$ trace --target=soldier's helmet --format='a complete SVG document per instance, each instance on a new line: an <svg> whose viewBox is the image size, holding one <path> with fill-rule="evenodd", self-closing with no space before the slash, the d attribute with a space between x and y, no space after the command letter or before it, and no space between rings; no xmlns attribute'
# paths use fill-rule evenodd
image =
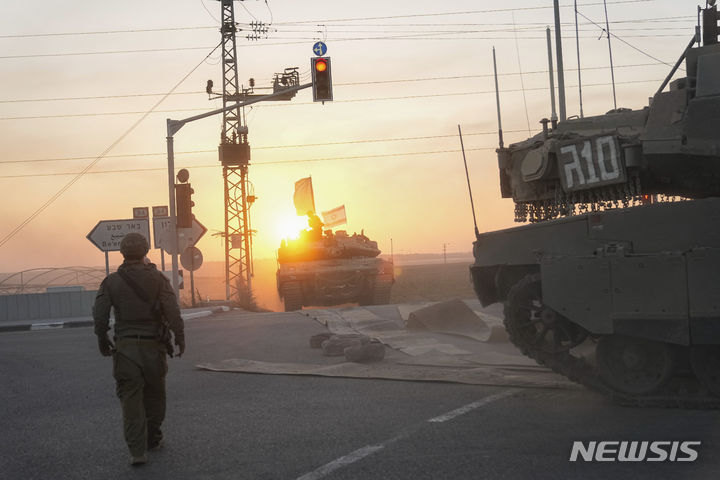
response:
<svg viewBox="0 0 720 480"><path fill-rule="evenodd" d="M144 236L137 233L128 233L122 240L120 246L121 255L127 259L141 259L148 253L149 249L148 243Z"/></svg>

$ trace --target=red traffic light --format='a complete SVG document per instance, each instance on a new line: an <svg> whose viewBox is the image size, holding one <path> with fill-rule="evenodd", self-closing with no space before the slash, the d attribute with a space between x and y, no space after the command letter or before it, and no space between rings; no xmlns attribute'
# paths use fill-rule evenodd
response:
<svg viewBox="0 0 720 480"><path fill-rule="evenodd" d="M320 58L315 60L315 70L318 72L325 72L327 69L327 61L324 59Z"/></svg>
<svg viewBox="0 0 720 480"><path fill-rule="evenodd" d="M331 57L315 57L311 59L311 68L313 88L313 101L319 101L324 102L333 100L332 88Z"/></svg>

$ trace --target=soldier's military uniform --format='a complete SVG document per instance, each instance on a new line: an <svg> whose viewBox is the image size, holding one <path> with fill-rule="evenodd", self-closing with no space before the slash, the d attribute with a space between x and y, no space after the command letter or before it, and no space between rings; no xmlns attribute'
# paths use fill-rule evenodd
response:
<svg viewBox="0 0 720 480"><path fill-rule="evenodd" d="M148 250L147 241L141 235L132 233L124 237L121 247L125 260L116 273L112 273L104 279L98 291L93 309L95 329L102 355L113 357L113 375L116 381L116 392L122 406L125 439L131 454L131 465L146 463L146 450L158 448L162 445L161 425L164 419L166 406L165 381L167 371L166 346L159 341L159 322L153 313L152 305L158 297L163 312L173 333L179 356L184 352L184 327L175 295L167 279L151 264L142 262ZM118 272L121 271L130 277L145 294L150 302L143 300ZM115 310L114 343L108 339L110 307Z"/></svg>

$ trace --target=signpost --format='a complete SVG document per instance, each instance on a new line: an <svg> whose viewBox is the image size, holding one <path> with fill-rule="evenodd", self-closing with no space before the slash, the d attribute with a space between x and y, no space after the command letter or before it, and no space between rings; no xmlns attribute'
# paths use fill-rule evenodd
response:
<svg viewBox="0 0 720 480"><path fill-rule="evenodd" d="M196 219L193 219L192 228L177 228L178 245L175 245L174 239L172 234L170 217L153 217L154 248L159 248L170 254L180 254L188 247L194 246L204 235L208 229Z"/></svg>
<svg viewBox="0 0 720 480"><path fill-rule="evenodd" d="M133 210L133 218L136 219L145 219L149 218L149 209L146 207L134 207Z"/></svg>
<svg viewBox="0 0 720 480"><path fill-rule="evenodd" d="M320 41L319 41L314 44L312 49L314 54L319 57L320 57L324 56L327 52L327 47L325 43Z"/></svg>
<svg viewBox="0 0 720 480"><path fill-rule="evenodd" d="M160 217L169 217L169 210L168 206L152 206L152 212L153 218ZM153 219L153 237L155 243L154 248L159 248L157 230ZM164 252L161 248L161 268L164 272L165 268L165 257ZM168 220L168 226L169 224L169 218Z"/></svg>
<svg viewBox="0 0 720 480"><path fill-rule="evenodd" d="M174 136L186 124L222 113L234 110L256 103L267 100L271 100L288 95L303 89L312 87L312 83L300 85L295 85L271 94L250 99L242 102L226 105L222 108L210 111L180 120L166 119L167 164L168 178L169 217L172 229L176 224L176 208L174 190L175 183ZM172 254L173 286L177 294L177 281L178 261L177 253ZM226 278L229 272L226 268ZM226 253L226 262L228 261L228 257Z"/></svg>
<svg viewBox="0 0 720 480"><path fill-rule="evenodd" d="M106 268L106 274L109 275L109 262L108 251L119 251L122 239L129 233L138 233L144 236L150 244L149 219L143 219L101 220L85 237L100 250L105 252Z"/></svg>
<svg viewBox="0 0 720 480"><path fill-rule="evenodd" d="M153 205L152 210L153 217L168 217L169 215L169 211L168 206L154 206Z"/></svg>
<svg viewBox="0 0 720 480"><path fill-rule="evenodd" d="M188 246L183 252L180 257L181 265L185 268L190 271L191 304L195 308L195 298L194 275L194 271L198 269L202 265L203 259L201 251L197 248L193 246Z"/></svg>

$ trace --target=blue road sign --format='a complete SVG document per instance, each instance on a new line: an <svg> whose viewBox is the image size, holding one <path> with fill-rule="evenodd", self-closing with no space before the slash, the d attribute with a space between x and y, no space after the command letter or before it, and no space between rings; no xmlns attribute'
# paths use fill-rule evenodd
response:
<svg viewBox="0 0 720 480"><path fill-rule="evenodd" d="M320 41L317 41L313 46L313 52L314 52L316 56L324 56L327 52L327 47L325 43Z"/></svg>

